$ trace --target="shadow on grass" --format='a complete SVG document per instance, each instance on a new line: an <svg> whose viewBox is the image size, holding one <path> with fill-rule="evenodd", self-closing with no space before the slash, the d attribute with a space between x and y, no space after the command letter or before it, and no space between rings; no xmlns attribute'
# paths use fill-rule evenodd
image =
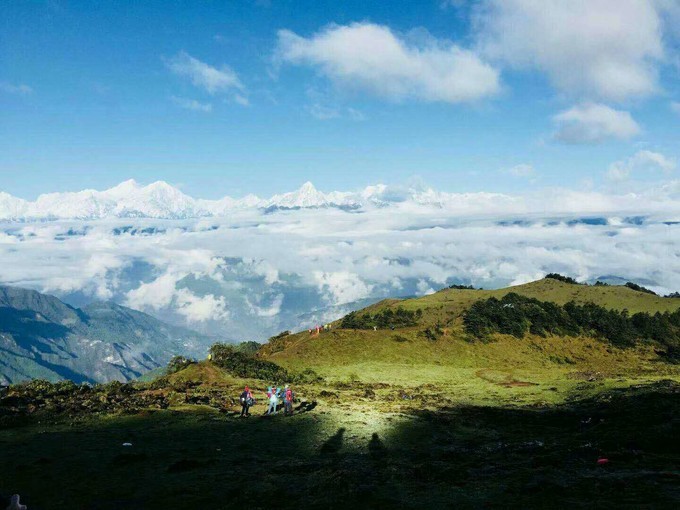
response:
<svg viewBox="0 0 680 510"><path fill-rule="evenodd" d="M238 420L211 413L182 413L164 412L96 420L89 425L44 427L0 432L2 485L0 493L20 492L31 510L84 508L108 509L132 507L148 509L221 508L317 508L578 507L676 507L680 500L680 445L677 441L680 387L674 383L662 383L647 387L613 392L592 399L550 409L473 407L420 411L391 420L392 426L379 431L355 430L354 425L339 426L330 416L309 412L293 418ZM598 465L599 458L606 458L609 463Z"/></svg>

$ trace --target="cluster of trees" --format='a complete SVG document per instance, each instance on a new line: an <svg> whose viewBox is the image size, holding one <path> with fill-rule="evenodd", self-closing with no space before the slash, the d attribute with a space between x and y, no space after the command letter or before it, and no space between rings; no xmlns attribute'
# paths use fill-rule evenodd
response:
<svg viewBox="0 0 680 510"><path fill-rule="evenodd" d="M218 343L211 346L209 351L211 362L237 377L259 379L274 382L307 383L322 380L313 370L309 369L299 372L293 373L272 362L256 358L252 355L239 350L232 345L222 343Z"/></svg>
<svg viewBox="0 0 680 510"><path fill-rule="evenodd" d="M548 273L545 277L557 280L566 283L570 284L585 285L578 282L573 278L556 273ZM626 282L624 286L633 290L653 295L658 295L656 292L632 282ZM663 297L668 298L676 298L680 297L680 292L674 292ZM597 286L609 286L609 284L598 280L592 285ZM453 286L450 288L461 288L461 286Z"/></svg>
<svg viewBox="0 0 680 510"><path fill-rule="evenodd" d="M282 381L287 379L288 375L285 369L274 363L264 360L258 359L248 354L235 349L233 345L221 343L216 343L209 348L211 362L235 376L246 378L254 378L275 381Z"/></svg>
<svg viewBox="0 0 680 510"><path fill-rule="evenodd" d="M550 273L545 276L545 278L547 278L554 279L565 283L572 284L579 284L579 282L578 282L573 278L556 273Z"/></svg>
<svg viewBox="0 0 680 510"><path fill-rule="evenodd" d="M632 282L626 282L625 286L635 291L647 293L653 295L658 295L653 291L651 290L639 285Z"/></svg>
<svg viewBox="0 0 680 510"><path fill-rule="evenodd" d="M169 362L167 366L167 373L172 374L184 369L193 364L197 363L196 360L179 355L175 355Z"/></svg>
<svg viewBox="0 0 680 510"><path fill-rule="evenodd" d="M395 309L387 308L382 311L375 314L366 313L360 314L356 312L351 312L343 318L340 327L346 329L372 329L376 327L380 329L389 328L398 328L415 326L422 317L423 312L420 308L415 311L407 310L401 306Z"/></svg>
<svg viewBox="0 0 680 510"><path fill-rule="evenodd" d="M475 290L474 286L470 285L465 285L453 284L448 287L449 289L466 290Z"/></svg>
<svg viewBox="0 0 680 510"><path fill-rule="evenodd" d="M680 345L680 309L672 313L667 312L651 315L645 312L637 313L631 316L627 311L610 310L592 303L580 304L570 302L562 306L556 304L522 296L515 293L509 293L501 299L491 298L474 303L465 314L463 319L466 332L478 338L484 338L493 333L509 334L521 338L528 332L541 336L552 335L569 336L586 335L601 338L621 347L630 346L640 340L654 340L666 346L670 352L677 352Z"/></svg>

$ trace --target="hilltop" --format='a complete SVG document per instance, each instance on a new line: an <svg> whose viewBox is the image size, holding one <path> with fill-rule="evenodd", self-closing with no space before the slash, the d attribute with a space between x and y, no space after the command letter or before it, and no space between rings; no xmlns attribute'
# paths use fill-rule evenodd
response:
<svg viewBox="0 0 680 510"><path fill-rule="evenodd" d="M491 298L501 299L510 293L562 305L572 301L578 304L593 303L608 310L655 313L672 312L680 308L680 299L661 297L622 286L595 286L571 284L549 278L529 283L497 290L445 289L427 296L403 300L391 299L380 302L356 312L357 316L379 314L400 309L421 314L415 326L377 329L344 329L340 320L332 323L330 331L315 335L303 332L278 338L262 346L259 356L294 369L309 367L324 375L339 379L350 377L373 381L389 379L404 383L449 382L465 377L473 377L480 370L498 370L503 374L519 374L525 377L540 377L547 371L566 377L570 374L597 372L613 375L632 374L660 375L675 371L674 367L664 362L654 343L641 343L629 348L618 348L600 339L581 335L574 337L550 335L546 337L530 334L521 339L508 335L494 335L485 342L470 337L463 327L463 317L474 303Z"/></svg>

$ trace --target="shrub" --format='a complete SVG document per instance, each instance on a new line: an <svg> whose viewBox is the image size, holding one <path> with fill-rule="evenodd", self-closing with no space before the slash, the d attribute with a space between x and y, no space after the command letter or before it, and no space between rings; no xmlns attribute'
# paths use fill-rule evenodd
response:
<svg viewBox="0 0 680 510"><path fill-rule="evenodd" d="M439 324L432 327L429 327L418 333L422 336L431 341L435 341L444 334Z"/></svg>
<svg viewBox="0 0 680 510"><path fill-rule="evenodd" d="M238 344L234 347L236 351L241 352L248 355L253 355L261 348L261 344L255 341L246 341ZM273 338L279 338L281 335L276 335L278 336ZM288 334L290 332L283 332Z"/></svg>
<svg viewBox="0 0 680 510"><path fill-rule="evenodd" d="M308 368L300 372L294 373L289 373L288 376L287 381L292 383L301 384L306 384L320 382L324 380L313 370Z"/></svg>
<svg viewBox="0 0 680 510"><path fill-rule="evenodd" d="M380 329L391 328L399 328L415 326L422 317L423 313L421 309L414 311L407 310L400 306L395 309L387 308L377 313L372 315L368 313L360 314L356 312L351 312L342 319L340 327L346 329L372 329L376 327Z"/></svg>
<svg viewBox="0 0 680 510"><path fill-rule="evenodd" d="M264 360L257 359L247 354L235 350L233 346L221 343L217 343L210 347L211 362L226 370L233 375L239 377L260 379L270 381L283 381L288 378L288 374L285 369L274 363Z"/></svg>
<svg viewBox="0 0 680 510"><path fill-rule="evenodd" d="M448 287L449 289L466 290L475 290L473 286L471 285L463 285L453 284Z"/></svg>
<svg viewBox="0 0 680 510"><path fill-rule="evenodd" d="M189 366L196 363L196 360L191 359L180 355L175 355L170 361L167 366L167 374L173 374L182 370L183 370Z"/></svg>
<svg viewBox="0 0 680 510"><path fill-rule="evenodd" d="M640 292L647 293L653 295L657 295L655 292L632 282L626 282L625 286L633 290Z"/></svg>
<svg viewBox="0 0 680 510"><path fill-rule="evenodd" d="M574 279L573 278L556 273L550 273L545 276L545 278L547 278L554 279L565 283L572 284L578 284L578 282Z"/></svg>

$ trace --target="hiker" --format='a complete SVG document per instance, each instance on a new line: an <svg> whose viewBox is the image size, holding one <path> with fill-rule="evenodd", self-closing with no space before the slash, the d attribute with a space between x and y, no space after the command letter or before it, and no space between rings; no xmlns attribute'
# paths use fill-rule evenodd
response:
<svg viewBox="0 0 680 510"><path fill-rule="evenodd" d="M240 416L242 417L246 417L250 416L249 409L254 403L254 399L251 391L247 385L244 390L240 396L240 401L242 405L242 410Z"/></svg>
<svg viewBox="0 0 680 510"><path fill-rule="evenodd" d="M7 508L7 510L27 510L27 506L20 503L20 496L17 494L15 494L11 496L10 500L10 504Z"/></svg>
<svg viewBox="0 0 680 510"><path fill-rule="evenodd" d="M284 416L293 415L293 404L295 396L294 391L293 393L288 384L287 386L286 384L283 397L284 401Z"/></svg>
<svg viewBox="0 0 680 510"><path fill-rule="evenodd" d="M268 388L267 396L269 399L269 407L266 415L276 414L278 402L278 391L276 387L277 386L273 386Z"/></svg>

